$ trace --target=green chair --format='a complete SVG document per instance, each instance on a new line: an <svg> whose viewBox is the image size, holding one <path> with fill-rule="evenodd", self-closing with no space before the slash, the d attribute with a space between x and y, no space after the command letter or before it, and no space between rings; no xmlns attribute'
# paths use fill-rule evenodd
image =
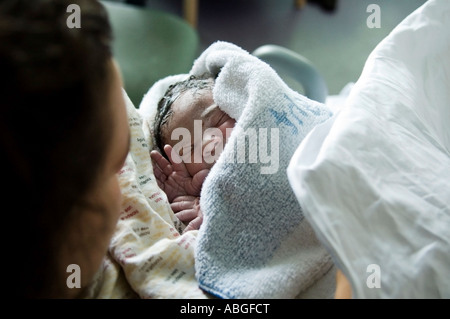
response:
<svg viewBox="0 0 450 319"><path fill-rule="evenodd" d="M311 62L301 55L289 49L280 46L267 44L257 48L252 54L269 64L273 68L278 72L280 76L288 76L301 85L304 91L304 95L313 100L323 103L325 102L328 95L328 88L324 79L315 66Z"/></svg>
<svg viewBox="0 0 450 319"><path fill-rule="evenodd" d="M181 18L171 14L120 3L102 1L108 11L114 34L113 53L121 68L125 89L134 105L138 107L144 95L155 82L164 77L175 74L188 73L192 66L193 62L199 53L199 37L196 31Z"/></svg>

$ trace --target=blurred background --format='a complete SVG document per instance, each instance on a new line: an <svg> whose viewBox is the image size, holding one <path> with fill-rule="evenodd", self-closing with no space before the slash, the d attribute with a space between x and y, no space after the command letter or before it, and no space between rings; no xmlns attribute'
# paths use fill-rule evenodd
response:
<svg viewBox="0 0 450 319"><path fill-rule="evenodd" d="M357 81L368 56L378 43L400 22L412 12L426 2L426 0L342 0L330 1L336 3L333 7L321 5L319 0L309 1L299 10L293 0L198 0L197 18L192 27L198 35L198 55L212 43L218 40L229 41L250 52L265 44L277 44L300 54L312 62L326 81L330 95L338 93L348 83ZM128 4L159 12L164 12L186 21L183 0L129 0ZM369 4L377 4L380 9L380 28L368 28L367 19L373 12L367 12ZM126 3L126 0L105 0L104 2Z"/></svg>

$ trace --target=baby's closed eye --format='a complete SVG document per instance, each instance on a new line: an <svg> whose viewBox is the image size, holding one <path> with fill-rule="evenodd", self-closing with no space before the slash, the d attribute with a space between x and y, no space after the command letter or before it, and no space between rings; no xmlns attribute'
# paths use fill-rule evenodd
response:
<svg viewBox="0 0 450 319"><path fill-rule="evenodd" d="M211 116L209 121L210 127L218 127L223 124L223 123L229 119L229 117L226 113L222 111L217 108L217 109Z"/></svg>

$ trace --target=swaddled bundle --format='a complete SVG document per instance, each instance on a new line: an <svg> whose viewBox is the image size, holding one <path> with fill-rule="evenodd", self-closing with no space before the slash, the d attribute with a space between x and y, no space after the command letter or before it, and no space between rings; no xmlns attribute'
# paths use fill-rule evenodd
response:
<svg viewBox="0 0 450 319"><path fill-rule="evenodd" d="M214 101L225 112L236 120L236 124L220 156L203 184L200 203L204 214L204 220L199 232L196 254L196 275L202 289L222 298L292 298L311 287L329 271L332 264L330 256L317 239L312 229L304 217L300 206L289 184L286 169L294 151L312 128L331 117L331 112L323 105L313 101L290 89L270 66L235 45L223 42L215 42L194 63L191 74L198 75L208 72L217 77L213 92Z"/></svg>

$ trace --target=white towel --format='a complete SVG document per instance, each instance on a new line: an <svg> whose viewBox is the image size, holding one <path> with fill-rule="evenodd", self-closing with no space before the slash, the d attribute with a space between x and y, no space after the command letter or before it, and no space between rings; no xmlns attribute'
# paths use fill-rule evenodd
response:
<svg viewBox="0 0 450 319"><path fill-rule="evenodd" d="M191 74L198 75L208 72L217 76L213 94L214 99L221 109L238 121L221 155L205 180L201 194L201 206L204 213L204 222L200 229L196 251L196 275L203 290L223 298L293 298L310 288L331 269L332 263L330 256L317 239L313 230L305 219L300 206L289 184L286 171L290 159L298 145L313 127L329 118L333 114L326 106L311 100L289 88L270 66L237 46L224 42L216 42L203 52L193 65ZM245 145L245 155L239 147L245 134L249 137Z"/></svg>

